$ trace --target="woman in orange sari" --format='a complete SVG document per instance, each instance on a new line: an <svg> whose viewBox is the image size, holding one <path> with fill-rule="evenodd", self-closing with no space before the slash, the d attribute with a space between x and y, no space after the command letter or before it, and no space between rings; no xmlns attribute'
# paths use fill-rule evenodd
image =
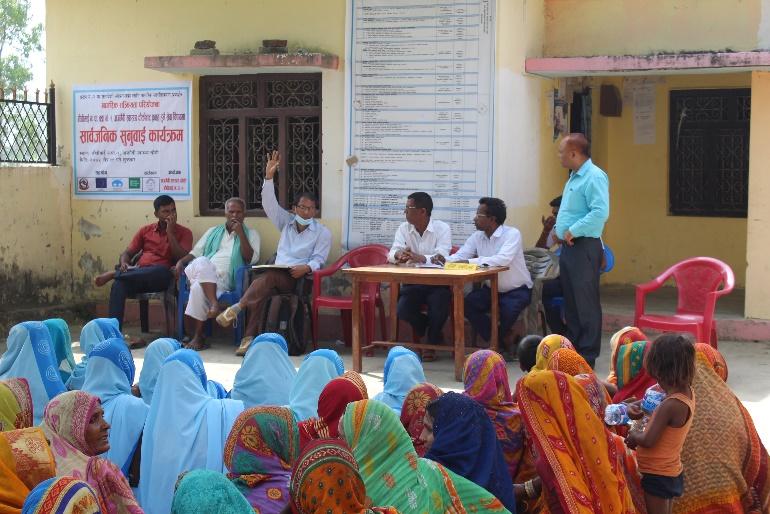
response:
<svg viewBox="0 0 770 514"><path fill-rule="evenodd" d="M0 381L0 432L17 429L21 429L29 427L33 425L33 402L28 381L24 378L11 378Z"/></svg>
<svg viewBox="0 0 770 514"><path fill-rule="evenodd" d="M585 392L574 378L560 372L542 371L527 375L519 381L517 397L527 432L532 440L537 457L536 466L543 485L544 508L545 512L555 512L569 514L586 514L599 512L621 514L634 514L640 511L633 501L625 475L623 457L618 454L614 435L605 429L603 422L591 408Z"/></svg>
<svg viewBox="0 0 770 514"><path fill-rule="evenodd" d="M36 427L0 433L0 514L19 514L22 510L23 504L29 492L42 482L55 476L56 469L54 457L41 429Z"/></svg>
<svg viewBox="0 0 770 514"><path fill-rule="evenodd" d="M732 513L770 513L770 470L768 466L768 452L760 440L750 415L725 382L727 375L727 365L719 352L706 344L698 343L696 347L696 370L692 386L693 392L698 401L691 427L684 444L681 455L686 477L682 496L673 503L673 514Z"/></svg>

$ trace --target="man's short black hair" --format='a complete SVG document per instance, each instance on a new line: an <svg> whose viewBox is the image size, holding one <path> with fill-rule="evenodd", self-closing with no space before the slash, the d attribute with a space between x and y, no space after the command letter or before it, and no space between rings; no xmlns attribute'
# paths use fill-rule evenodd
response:
<svg viewBox="0 0 770 514"><path fill-rule="evenodd" d="M484 197L479 200L479 205L486 205L486 214L491 217L494 216L498 225L502 225L506 218L506 205L502 199L491 197Z"/></svg>
<svg viewBox="0 0 770 514"><path fill-rule="evenodd" d="M561 204L562 199L562 195L561 195L549 201L549 206L552 207L559 208Z"/></svg>
<svg viewBox="0 0 770 514"><path fill-rule="evenodd" d="M167 195L160 195L155 199L153 203L154 209L157 212L161 207L172 204L176 204L173 198Z"/></svg>
<svg viewBox="0 0 770 514"><path fill-rule="evenodd" d="M414 206L418 208L422 208L426 209L427 216L431 216L433 205L432 197L428 193L424 192L415 192L411 194L406 198L413 200Z"/></svg>
<svg viewBox="0 0 770 514"><path fill-rule="evenodd" d="M293 206L297 206L303 198L314 202L316 209L320 208L319 207L319 202L317 196L313 193L308 191L304 191L295 195Z"/></svg>
<svg viewBox="0 0 770 514"><path fill-rule="evenodd" d="M521 369L527 372L531 370L534 366L536 362L536 355L538 347L543 338L538 335L528 335L523 337L519 343L517 349L517 355Z"/></svg>

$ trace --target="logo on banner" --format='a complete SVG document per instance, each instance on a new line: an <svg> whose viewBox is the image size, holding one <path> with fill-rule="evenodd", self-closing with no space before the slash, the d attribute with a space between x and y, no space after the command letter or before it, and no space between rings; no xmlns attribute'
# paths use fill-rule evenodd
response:
<svg viewBox="0 0 770 514"><path fill-rule="evenodd" d="M141 187L141 179L138 177L130 177L129 180L129 189L140 189Z"/></svg>
<svg viewBox="0 0 770 514"><path fill-rule="evenodd" d="M145 178L143 181L143 191L152 192L159 192L159 183L158 179L154 178Z"/></svg>
<svg viewBox="0 0 770 514"><path fill-rule="evenodd" d="M79 178L78 183L79 190L84 191L89 189L89 184L88 179L84 178Z"/></svg>
<svg viewBox="0 0 770 514"><path fill-rule="evenodd" d="M96 178L95 181L96 188L102 188L102 189L107 187L107 178L102 177L100 178Z"/></svg>
<svg viewBox="0 0 770 514"><path fill-rule="evenodd" d="M121 188L125 185L124 184L123 180L119 179L114 179L111 184L113 188Z"/></svg>

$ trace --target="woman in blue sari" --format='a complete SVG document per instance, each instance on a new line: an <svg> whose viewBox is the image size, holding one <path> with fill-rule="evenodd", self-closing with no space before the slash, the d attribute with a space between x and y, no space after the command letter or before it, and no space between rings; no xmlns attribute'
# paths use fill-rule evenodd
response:
<svg viewBox="0 0 770 514"><path fill-rule="evenodd" d="M71 345L71 334L67 322L60 318L53 318L42 321L48 329L52 340L55 353L55 357L58 365L58 370L63 382L66 383L76 365Z"/></svg>
<svg viewBox="0 0 770 514"><path fill-rule="evenodd" d="M122 337L117 319L113 318L97 318L84 325L81 331L79 344L84 355L80 363L75 366L69 379L66 383L67 389L72 390L81 389L85 378L85 374L88 361L88 355L96 344L110 338L117 337Z"/></svg>
<svg viewBox="0 0 770 514"><path fill-rule="evenodd" d="M143 435L139 493L140 502L147 514L167 514L171 509L175 481L182 471L194 469L208 469L224 473L223 453L225 442L236 418L243 410L243 402L229 399L216 400L210 397L206 389L207 380L203 363L199 355L193 350L181 349L169 356L161 368Z"/></svg>
<svg viewBox="0 0 770 514"><path fill-rule="evenodd" d="M298 422L317 416L318 399L322 391L328 382L344 373L344 363L336 351L325 349L319 349L308 354L303 361L292 384L289 396L289 406L293 411Z"/></svg>
<svg viewBox="0 0 770 514"><path fill-rule="evenodd" d="M240 368L236 374L231 396L234 399L243 401L246 408L263 405L271 405L280 406L289 404L289 392L297 372L288 355L288 346L282 335L274 333L265 333L256 337L250 345Z"/></svg>
<svg viewBox="0 0 770 514"><path fill-rule="evenodd" d="M170 338L159 338L152 342L147 348L144 353L144 359L138 382L138 387L142 400L149 406L151 403L160 370L165 359L177 350L181 349L181 345L176 339Z"/></svg>
<svg viewBox="0 0 770 514"><path fill-rule="evenodd" d="M43 323L30 321L18 324L11 328L7 341L7 350L0 359L0 380L12 378L24 378L28 381L33 403L33 415L34 425L38 425L42 419L46 404L57 395L67 390L66 389L59 373L50 333Z"/></svg>
<svg viewBox="0 0 770 514"><path fill-rule="evenodd" d="M104 419L111 427L109 434L110 450L101 456L111 461L128 477L128 470L140 439L149 408L142 399L132 395L131 388L135 374L135 365L130 351L123 338L110 338L94 346L88 357L89 361L82 390L99 397L104 413Z"/></svg>
<svg viewBox="0 0 770 514"><path fill-rule="evenodd" d="M419 358L413 351L401 346L395 346L389 352L384 365L384 372L383 376L384 386L383 391L373 398L389 406L400 416L402 407L405 399L410 390L415 386L426 381L423 368Z"/></svg>
<svg viewBox="0 0 770 514"><path fill-rule="evenodd" d="M483 407L470 397L454 392L448 392L435 400L428 405L425 426L420 437L429 447L424 458L440 463L452 471L484 488L495 496L512 512L516 512L516 504L512 482L494 426Z"/></svg>

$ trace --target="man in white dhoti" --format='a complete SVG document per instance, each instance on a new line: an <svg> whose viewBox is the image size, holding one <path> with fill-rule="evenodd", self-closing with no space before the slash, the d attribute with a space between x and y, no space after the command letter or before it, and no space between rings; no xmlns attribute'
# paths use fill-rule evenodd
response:
<svg viewBox="0 0 770 514"><path fill-rule="evenodd" d="M188 255L179 260L175 268L177 277L182 277L183 271L190 283L190 295L184 314L195 321L195 332L193 338L184 346L198 351L207 348L203 331L203 324L207 319L216 317L219 312L217 299L223 292L234 290L236 270L246 263L253 264L258 261L260 241L258 232L245 226L244 222L246 210L245 202L240 198L230 198L225 204L225 223L208 229L195 245Z"/></svg>

